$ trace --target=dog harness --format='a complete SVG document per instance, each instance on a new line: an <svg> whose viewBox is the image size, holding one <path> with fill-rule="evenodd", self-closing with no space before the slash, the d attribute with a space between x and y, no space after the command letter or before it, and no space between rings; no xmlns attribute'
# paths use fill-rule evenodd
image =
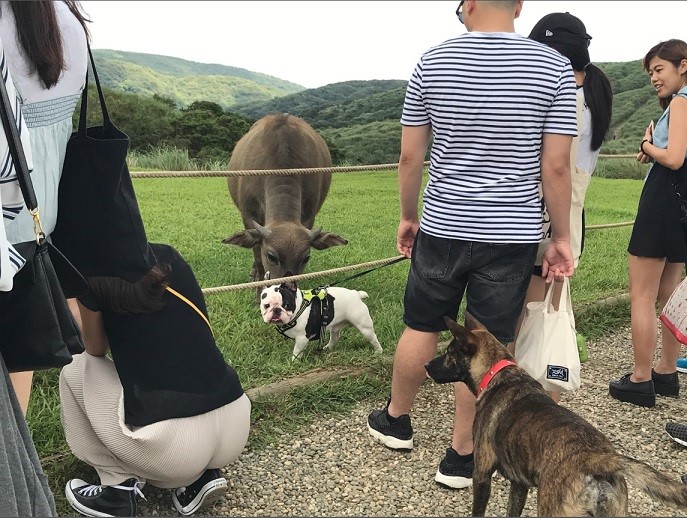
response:
<svg viewBox="0 0 687 518"><path fill-rule="evenodd" d="M487 387L490 382L496 374L505 368L511 366L517 366L516 362L508 359L503 359L496 363L486 372L479 385L477 393L478 398L481 394Z"/></svg>
<svg viewBox="0 0 687 518"><path fill-rule="evenodd" d="M284 336L286 336L285 332L297 325L297 321L307 307L312 306L305 329L306 337L311 341L319 340L320 344L318 349L322 349L325 331L327 326L333 321L334 315L334 297L328 293L327 287L320 287L310 290L300 290L302 295L302 302L298 311L288 323L276 326L278 332Z"/></svg>

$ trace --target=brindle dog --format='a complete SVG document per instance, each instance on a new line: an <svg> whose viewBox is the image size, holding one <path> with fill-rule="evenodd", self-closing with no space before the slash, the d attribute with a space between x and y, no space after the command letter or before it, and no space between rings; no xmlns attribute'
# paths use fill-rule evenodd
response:
<svg viewBox="0 0 687 518"><path fill-rule="evenodd" d="M502 360L515 361L505 347L470 315L466 315L466 328L447 318L448 327L454 337L445 353L425 365L428 375L438 383L463 382L478 397L473 432L475 462L473 480L473 516L484 516L491 489L491 476L496 470L511 482L507 516L521 516L530 487L538 487L538 515L543 516L626 516L628 507L627 482L642 490L655 499L687 509L687 486L642 462L617 453L609 440L584 419L552 400L538 383L521 368L513 364L499 370L493 367Z"/></svg>

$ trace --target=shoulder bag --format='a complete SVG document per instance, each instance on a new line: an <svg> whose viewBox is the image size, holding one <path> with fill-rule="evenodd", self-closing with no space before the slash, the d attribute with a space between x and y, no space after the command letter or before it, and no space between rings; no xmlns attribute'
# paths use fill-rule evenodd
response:
<svg viewBox="0 0 687 518"><path fill-rule="evenodd" d="M0 115L19 184L26 206L34 220L35 240L13 245L27 261L15 276L12 290L0 293L0 351L9 372L38 370L63 366L71 362L73 355L84 351L84 346L79 329L70 311L56 272L58 268L70 296L84 294L88 288L86 281L58 250L48 243L42 230L37 202L15 119L4 81L0 77Z"/></svg>
<svg viewBox="0 0 687 518"><path fill-rule="evenodd" d="M515 348L515 357L518 364L549 391L561 391L574 390L580 387L580 359L576 339L575 322L571 302L569 281L566 276L563 283L558 309L555 311L552 300L555 282L550 284L544 301L537 301L528 303Z"/></svg>
<svg viewBox="0 0 687 518"><path fill-rule="evenodd" d="M157 263L149 247L141 215L126 161L130 138L114 125L109 115L91 51L88 47L91 66L99 98L103 124L87 128L88 76L82 95L78 129L73 133L68 141L58 195L58 213L56 226L51 235L52 241L84 276L115 276L134 283Z"/></svg>

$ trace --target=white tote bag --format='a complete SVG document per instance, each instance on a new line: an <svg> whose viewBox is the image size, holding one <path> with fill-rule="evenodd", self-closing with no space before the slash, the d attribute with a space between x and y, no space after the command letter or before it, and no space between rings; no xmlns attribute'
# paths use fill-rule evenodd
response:
<svg viewBox="0 0 687 518"><path fill-rule="evenodd" d="M687 345L687 278L685 278L674 291L663 308L659 318L667 327L680 343Z"/></svg>
<svg viewBox="0 0 687 518"><path fill-rule="evenodd" d="M549 391L563 391L574 390L580 387L580 362L576 339L575 323L571 303L569 280L565 277L563 284L557 312L554 308L552 298L555 284L553 281L547 291L545 300L528 303L519 334L516 341L515 354L516 362Z"/></svg>

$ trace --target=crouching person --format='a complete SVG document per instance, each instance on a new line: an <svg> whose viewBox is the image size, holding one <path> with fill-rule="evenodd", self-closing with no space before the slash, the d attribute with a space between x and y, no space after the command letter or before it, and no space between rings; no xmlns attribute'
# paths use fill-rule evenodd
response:
<svg viewBox="0 0 687 518"><path fill-rule="evenodd" d="M69 480L65 490L67 499L75 510L87 516L137 516L137 499L145 482L163 488L173 488L172 501L180 514L189 515L211 504L227 490L227 483L219 469L236 460L248 440L251 403L243 392L236 371L225 362L214 341L202 292L190 267L173 247L161 244L149 244L151 267L138 281L130 282L118 276L87 277L92 292L79 300L86 351L61 370L60 379L61 418L67 442L75 456L95 468L101 481L96 485L77 479ZM105 355L110 350L112 359Z"/></svg>

